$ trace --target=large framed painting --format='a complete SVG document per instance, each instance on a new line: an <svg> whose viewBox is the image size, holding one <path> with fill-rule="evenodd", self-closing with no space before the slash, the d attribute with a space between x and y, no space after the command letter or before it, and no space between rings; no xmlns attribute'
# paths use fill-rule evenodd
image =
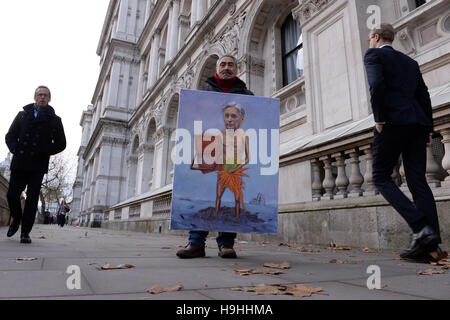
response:
<svg viewBox="0 0 450 320"><path fill-rule="evenodd" d="M279 99L193 90L181 90L179 107L178 124L172 156L175 166L172 199L171 230L186 230L276 234L278 227L278 184L280 103Z"/></svg>

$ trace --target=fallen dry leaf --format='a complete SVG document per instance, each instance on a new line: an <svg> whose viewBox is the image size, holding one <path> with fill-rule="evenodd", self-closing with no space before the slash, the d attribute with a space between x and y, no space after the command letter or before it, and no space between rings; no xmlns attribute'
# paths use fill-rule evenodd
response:
<svg viewBox="0 0 450 320"><path fill-rule="evenodd" d="M365 248L361 251L368 253L374 253L375 251L369 248Z"/></svg>
<svg viewBox="0 0 450 320"><path fill-rule="evenodd" d="M247 287L235 288L231 288L232 291L237 291L254 292L258 295L271 294L276 295L280 294L280 291L276 286L272 285L260 284L255 287Z"/></svg>
<svg viewBox="0 0 450 320"><path fill-rule="evenodd" d="M283 274L283 272L276 270L252 270L251 274L265 274L276 275Z"/></svg>
<svg viewBox="0 0 450 320"><path fill-rule="evenodd" d="M329 250L344 251L349 251L352 249L349 247L328 247Z"/></svg>
<svg viewBox="0 0 450 320"><path fill-rule="evenodd" d="M298 297L304 297L311 296L312 294L321 293L323 288L309 288L302 284L297 284L293 287L285 285L274 284L272 285L260 284L254 287L247 287L233 288L230 290L237 291L254 292L258 295L263 295L267 294L276 295L292 295Z"/></svg>
<svg viewBox="0 0 450 320"><path fill-rule="evenodd" d="M147 289L147 293L148 292L152 294L160 294L166 292L173 292L180 291L183 287L180 285L175 286L170 288L164 288L157 285L149 289Z"/></svg>
<svg viewBox="0 0 450 320"><path fill-rule="evenodd" d="M277 246L285 246L290 248L295 246L295 244L287 243L281 243Z"/></svg>
<svg viewBox="0 0 450 320"><path fill-rule="evenodd" d="M18 262L27 261L33 261L38 260L38 258L32 257L25 257L23 258L16 258L17 263Z"/></svg>
<svg viewBox="0 0 450 320"><path fill-rule="evenodd" d="M422 270L417 273L417 275L427 275L440 274L444 274L445 272L446 271L439 270L429 269L425 269L427 270Z"/></svg>
<svg viewBox="0 0 450 320"><path fill-rule="evenodd" d="M46 237L44 236L40 236L39 239L46 239Z"/></svg>
<svg viewBox="0 0 450 320"><path fill-rule="evenodd" d="M128 264L121 264L117 266L109 265L111 264L106 264L106 265L99 267L96 268L99 270L109 270L126 269L135 268L135 266Z"/></svg>
<svg viewBox="0 0 450 320"><path fill-rule="evenodd" d="M289 263L285 261L280 264L270 263L264 263L264 267L280 269L290 269L291 267Z"/></svg>
<svg viewBox="0 0 450 320"><path fill-rule="evenodd" d="M321 251L319 250L308 249L302 248L298 250L300 251L298 252L307 253L318 253Z"/></svg>
<svg viewBox="0 0 450 320"><path fill-rule="evenodd" d="M283 272L276 270L262 270L244 269L236 269L234 271L242 276L247 276L253 274L264 274L275 275L282 274Z"/></svg>
<svg viewBox="0 0 450 320"><path fill-rule="evenodd" d="M297 297L308 297L312 295L313 294L318 293L322 291L322 288L309 288L302 284L297 284L293 287L286 286L286 289L283 294L296 296Z"/></svg>
<svg viewBox="0 0 450 320"><path fill-rule="evenodd" d="M356 264L362 262L362 260L353 261L343 260L333 259L328 262L328 263L343 264Z"/></svg>

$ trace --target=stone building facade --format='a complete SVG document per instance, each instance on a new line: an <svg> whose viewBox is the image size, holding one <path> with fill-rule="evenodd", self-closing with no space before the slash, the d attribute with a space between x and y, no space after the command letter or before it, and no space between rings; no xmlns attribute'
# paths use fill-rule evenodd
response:
<svg viewBox="0 0 450 320"><path fill-rule="evenodd" d="M235 55L239 60L238 75L256 95L279 98L281 103L280 144L279 240L323 244L331 241L348 245L382 248L402 246L408 240L409 228L376 191L371 181L371 145L373 122L368 88L363 61L371 21L379 16L382 20L393 24L398 33L394 46L418 61L431 94L437 136L428 152L427 178L436 196L442 227L450 223L450 3L445 0L214 0L111 0L107 13L97 53L100 57L101 70L90 107L83 113L80 124L83 128L77 177L74 187L74 213L79 213L79 223L84 226L100 225L107 228L140 230L146 232L168 232L173 172L170 154L173 143L171 136L177 125L177 113L180 88L199 89L206 78L213 75L218 57L226 53ZM400 162L392 177L401 185L405 185L404 173ZM241 238L263 239L267 236L241 234ZM443 239L449 243L449 232L443 228Z"/></svg>

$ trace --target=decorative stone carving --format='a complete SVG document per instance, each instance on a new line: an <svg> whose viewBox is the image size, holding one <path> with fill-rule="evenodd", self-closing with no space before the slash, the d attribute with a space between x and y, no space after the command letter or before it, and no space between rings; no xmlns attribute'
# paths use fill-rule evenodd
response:
<svg viewBox="0 0 450 320"><path fill-rule="evenodd" d="M239 45L240 37L242 28L246 18L246 11L240 14L237 18L229 20L225 29L223 33L216 37L216 43L218 43L224 48L225 52L229 54L237 52Z"/></svg>
<svg viewBox="0 0 450 320"><path fill-rule="evenodd" d="M397 38L403 47L404 49L404 53L408 55L413 54L416 52L415 45L411 35L411 32L409 27L405 27L397 32Z"/></svg>
<svg viewBox="0 0 450 320"><path fill-rule="evenodd" d="M293 16L295 20L300 20L303 24L311 19L323 10L330 4L336 0L303 0L293 11Z"/></svg>

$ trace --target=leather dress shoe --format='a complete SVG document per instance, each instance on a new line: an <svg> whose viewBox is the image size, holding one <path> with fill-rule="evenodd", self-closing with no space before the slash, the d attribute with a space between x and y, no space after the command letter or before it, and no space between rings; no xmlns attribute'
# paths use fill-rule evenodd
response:
<svg viewBox="0 0 450 320"><path fill-rule="evenodd" d="M218 255L223 258L229 258L233 259L237 258L236 252L235 251L232 246L227 246L223 245L219 247L219 251Z"/></svg>
<svg viewBox="0 0 450 320"><path fill-rule="evenodd" d="M425 226L423 229L416 233L412 233L412 239L409 248L401 253L400 257L404 259L415 259L420 256L427 253L429 247L434 247L438 245L440 240L439 236L428 226Z"/></svg>
<svg viewBox="0 0 450 320"><path fill-rule="evenodd" d="M18 231L20 224L20 223L15 224L13 221L10 226L7 233L7 237L11 237Z"/></svg>
<svg viewBox="0 0 450 320"><path fill-rule="evenodd" d="M179 258L185 259L189 259L203 257L205 256L205 248L197 245L193 243L189 243L184 249L179 250L176 254Z"/></svg>
<svg viewBox="0 0 450 320"><path fill-rule="evenodd" d="M31 238L30 238L29 234L23 233L22 232L21 237L20 243L26 243L28 244L32 242Z"/></svg>

